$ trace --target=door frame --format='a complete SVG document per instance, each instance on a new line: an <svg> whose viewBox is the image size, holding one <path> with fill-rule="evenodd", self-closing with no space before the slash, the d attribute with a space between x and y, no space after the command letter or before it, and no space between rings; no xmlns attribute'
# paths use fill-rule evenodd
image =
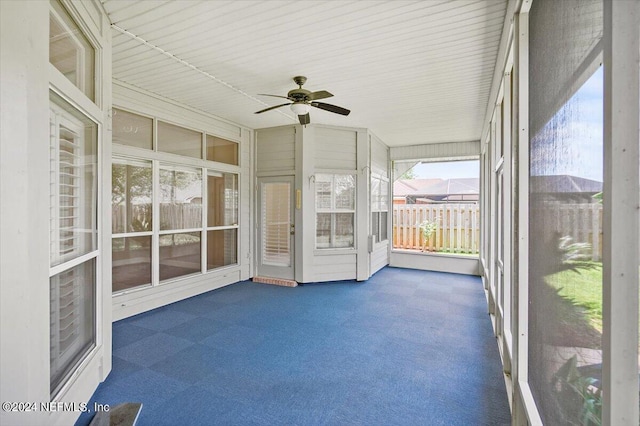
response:
<svg viewBox="0 0 640 426"><path fill-rule="evenodd" d="M295 280L295 232L296 228L295 211L295 175L279 175L277 176L271 176L257 177L255 190L256 202L256 219L254 228L256 233L255 244L255 276L265 276L265 277L291 280ZM289 267L285 267L273 265L262 265L262 239L263 235L262 210L262 184L267 183L277 183L280 182L290 184L290 203L289 201L290 215L290 263Z"/></svg>

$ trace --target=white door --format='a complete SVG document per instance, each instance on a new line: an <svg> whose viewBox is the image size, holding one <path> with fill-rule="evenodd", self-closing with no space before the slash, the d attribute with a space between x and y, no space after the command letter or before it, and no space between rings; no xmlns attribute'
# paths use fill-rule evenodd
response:
<svg viewBox="0 0 640 426"><path fill-rule="evenodd" d="M259 213L257 276L286 279L294 279L294 236L295 230L293 216L293 205L294 177L289 175L284 177L268 177L258 179L258 199Z"/></svg>

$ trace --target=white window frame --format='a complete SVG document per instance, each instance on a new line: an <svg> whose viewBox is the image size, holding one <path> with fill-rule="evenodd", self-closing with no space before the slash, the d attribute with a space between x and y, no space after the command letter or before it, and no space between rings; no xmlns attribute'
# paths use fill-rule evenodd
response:
<svg viewBox="0 0 640 426"><path fill-rule="evenodd" d="M357 173L341 171L342 172L328 171L318 171L314 176L314 207L315 211L314 216L314 249L325 253L328 250L334 250L345 251L343 250L355 251L357 247L357 199L358 177ZM317 230L317 218L320 213L336 215L340 213L353 214L353 245L349 247L335 247L335 223L334 216L332 216L331 226L331 230L329 238L329 247L318 247ZM336 201L335 197L334 184L336 176L352 176L354 181L353 191L354 189L353 209L337 209L335 206ZM322 175L331 176L331 207L319 209L317 205L317 175Z"/></svg>
<svg viewBox="0 0 640 426"><path fill-rule="evenodd" d="M371 234L376 235L374 231L377 227L377 235L382 236L382 226L386 227L386 237L383 241L377 237L373 244L386 243L389 241L389 220L390 194L391 192L389 187L390 183L388 176L380 174L372 173L371 178ZM379 182L377 195L373 193L373 182L375 179ZM378 213L378 219L377 224L373 222L373 213ZM386 201L383 202L383 188L386 188ZM387 220L383 220L381 213L387 213ZM386 209L382 206L386 203Z"/></svg>
<svg viewBox="0 0 640 426"><path fill-rule="evenodd" d="M104 152L102 134L104 130L104 115L101 105L103 92L102 75L102 58L104 54L104 50L98 38L82 24L82 19L72 7L64 0L59 3L74 21L94 51L94 75L96 83L92 94L93 100L88 97L83 91L84 87L77 86L58 70L53 64L49 63L47 71L50 91L59 96L81 114L85 116L96 124L96 146L97 168L95 177L97 184L93 202L96 208L97 215L95 219L97 235L96 249L88 253L49 268L49 278L66 271L86 262L94 262L94 293L93 297L94 309L94 343L91 349L87 350L72 368L66 374L59 386L55 389L50 389L50 400L58 400L75 391L74 385L80 376L91 374L85 371L96 362L98 356L111 356L103 352L101 344L105 334L111 335L109 331L104 332L102 322L104 306L104 301L102 289L102 281L103 267L102 263L103 223L99 214L102 209L103 192L102 192ZM49 11L60 24L67 27L50 2ZM53 101L49 101L49 105L53 105Z"/></svg>
<svg viewBox="0 0 640 426"><path fill-rule="evenodd" d="M112 150L112 162L119 160L132 161L151 161L153 172L152 176L153 184L152 208L153 222L151 258L152 266L152 281L151 285L136 287L112 293L113 298L133 293L147 291L153 288L176 285L199 276L223 272L228 269L238 268L240 264L241 231L239 223L243 210L241 202L241 181L242 177L240 151L238 165L206 160L206 136L211 135L238 144L238 150L240 142L201 128L190 123L179 123L174 119L143 112L121 105L113 105L117 109L146 118L153 119L152 133L153 137L152 149L142 148L114 143ZM201 226L194 228L160 230L160 169L192 171L198 171L201 178L201 195L202 199ZM162 235L200 232L201 262L200 271L160 281L160 251L159 240ZM237 219L235 224L224 226L207 226L207 208L208 203L207 178L210 173L235 174L238 194ZM180 155L158 150L158 121L201 133L201 158ZM226 230L236 228L236 263L212 269L207 269L207 232L211 230ZM113 234L111 238L122 237L122 234Z"/></svg>

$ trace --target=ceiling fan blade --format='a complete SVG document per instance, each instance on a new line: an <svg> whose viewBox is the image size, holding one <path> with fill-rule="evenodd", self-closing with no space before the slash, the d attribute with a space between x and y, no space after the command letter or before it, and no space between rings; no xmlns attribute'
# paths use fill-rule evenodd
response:
<svg viewBox="0 0 640 426"><path fill-rule="evenodd" d="M322 90L322 91L313 92L308 94L307 96L308 100L312 101L315 100L328 98L334 96L330 92Z"/></svg>
<svg viewBox="0 0 640 426"><path fill-rule="evenodd" d="M263 94L257 94L260 96L265 96L276 97L286 99L293 100L292 98L284 96L279 95Z"/></svg>
<svg viewBox="0 0 640 426"><path fill-rule="evenodd" d="M264 112L278 108L283 106L290 105L290 103L284 103L284 104L273 106L259 111L255 112L255 114L259 114Z"/></svg>
<svg viewBox="0 0 640 426"><path fill-rule="evenodd" d="M350 110L335 105L319 102L311 102L310 105L314 107L328 111L346 116L350 114Z"/></svg>
<svg viewBox="0 0 640 426"><path fill-rule="evenodd" d="M300 124L305 125L310 123L310 114L308 113L304 115L298 115L298 119L299 117Z"/></svg>

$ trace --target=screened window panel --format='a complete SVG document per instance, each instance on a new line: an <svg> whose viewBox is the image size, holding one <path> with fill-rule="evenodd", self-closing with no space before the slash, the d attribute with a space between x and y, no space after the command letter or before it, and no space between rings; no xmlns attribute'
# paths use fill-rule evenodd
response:
<svg viewBox="0 0 640 426"><path fill-rule="evenodd" d="M153 146L153 119L126 111L115 108L113 110L113 128L112 139L113 143L146 149L152 150Z"/></svg>
<svg viewBox="0 0 640 426"><path fill-rule="evenodd" d="M383 210L380 214L380 241L384 241L388 240L388 212Z"/></svg>
<svg viewBox="0 0 640 426"><path fill-rule="evenodd" d="M530 87L535 88L529 92L530 104L535 106L529 113L530 135L536 134L573 95L598 65L597 56L602 50L600 44L603 28L603 0L563 0L559 2L552 0L538 0L538 6L529 14L534 24L529 26L530 38L535 45L534 49L546 48L547 54L542 54L538 51L530 52L529 73Z"/></svg>
<svg viewBox="0 0 640 426"><path fill-rule="evenodd" d="M263 183L262 186L262 235L262 264L266 265L281 266L291 266L291 244L290 227L292 222L290 205L291 187L289 183Z"/></svg>
<svg viewBox="0 0 640 426"><path fill-rule="evenodd" d="M602 264L602 212L601 193L603 185L603 79L597 56L602 32L602 1L579 0L553 1L533 1L530 13L530 120L529 233L532 237L529 244L529 384L544 424L600 424L601 408Z"/></svg>
<svg viewBox="0 0 640 426"><path fill-rule="evenodd" d="M332 219L333 215L330 213L318 213L316 221L316 248L328 248L332 247L331 241L332 227Z"/></svg>
<svg viewBox="0 0 640 426"><path fill-rule="evenodd" d="M152 232L152 165L150 161L141 161L137 162L115 159L112 165L112 233L116 234L136 232Z"/></svg>
<svg viewBox="0 0 640 426"><path fill-rule="evenodd" d="M207 227L238 225L238 175L229 173L220 173L210 172L207 177L208 204L207 209Z"/></svg>
<svg viewBox="0 0 640 426"><path fill-rule="evenodd" d="M160 121L158 121L157 127L158 151L185 156L197 158L202 158L202 133Z"/></svg>
<svg viewBox="0 0 640 426"><path fill-rule="evenodd" d="M316 224L316 248L354 248L354 229L355 213L318 213Z"/></svg>
<svg viewBox="0 0 640 426"><path fill-rule="evenodd" d="M380 192L381 180L372 176L371 181L371 207L373 211L380 211Z"/></svg>
<svg viewBox="0 0 640 426"><path fill-rule="evenodd" d="M50 385L51 395L55 395L87 354L95 345L95 331L96 327L95 318L95 259L91 259L50 278Z"/></svg>
<svg viewBox="0 0 640 426"><path fill-rule="evenodd" d="M316 208L320 210L332 209L332 181L331 176L323 175L317 175L316 178L315 189L316 187Z"/></svg>
<svg viewBox="0 0 640 426"><path fill-rule="evenodd" d="M237 264L237 229L228 229L224 230L213 230L207 232L207 270L210 270L226 266Z"/></svg>
<svg viewBox="0 0 640 426"><path fill-rule="evenodd" d="M388 181L385 180L378 177L372 176L371 179L371 198L372 220L372 234L375 238L376 242L384 241L388 239L387 225L386 220L388 213Z"/></svg>
<svg viewBox="0 0 640 426"><path fill-rule="evenodd" d="M335 175L335 184L334 188L335 194L335 210L355 210L355 177L352 175Z"/></svg>
<svg viewBox="0 0 640 426"><path fill-rule="evenodd" d="M74 21L61 4L54 0L51 4L49 35L49 62L90 99L95 102L95 50Z"/></svg>
<svg viewBox="0 0 640 426"><path fill-rule="evenodd" d="M201 272L201 232L193 232L191 233L184 233L161 235L159 239L160 249L160 263L159 267L160 281Z"/></svg>
<svg viewBox="0 0 640 426"><path fill-rule="evenodd" d="M234 142L210 135L206 135L206 159L209 160L234 165L238 165L238 143Z"/></svg>
<svg viewBox="0 0 640 426"><path fill-rule="evenodd" d="M375 238L375 242L381 241L380 240L380 212L376 211L372 212L372 220L371 218L372 226L372 234Z"/></svg>
<svg viewBox="0 0 640 426"><path fill-rule="evenodd" d="M333 247L340 248L349 248L354 246L354 213L337 213L332 216L335 222L335 239Z"/></svg>
<svg viewBox="0 0 640 426"><path fill-rule="evenodd" d="M160 230L192 229L202 227L202 178L200 170L178 169L163 168L160 171Z"/></svg>
<svg viewBox="0 0 640 426"><path fill-rule="evenodd" d="M96 154L97 138L97 124L82 114L53 92L51 95L52 105L50 120L50 249L51 267L91 252L97 250L97 158Z"/></svg>
<svg viewBox="0 0 640 426"><path fill-rule="evenodd" d="M112 290L114 293L145 285L150 285L152 281L151 250L152 236L134 236L136 237L114 238L112 242Z"/></svg>
<svg viewBox="0 0 640 426"><path fill-rule="evenodd" d="M389 182L382 180L380 184L380 191L379 200L380 210L383 211L387 211L389 208Z"/></svg>

